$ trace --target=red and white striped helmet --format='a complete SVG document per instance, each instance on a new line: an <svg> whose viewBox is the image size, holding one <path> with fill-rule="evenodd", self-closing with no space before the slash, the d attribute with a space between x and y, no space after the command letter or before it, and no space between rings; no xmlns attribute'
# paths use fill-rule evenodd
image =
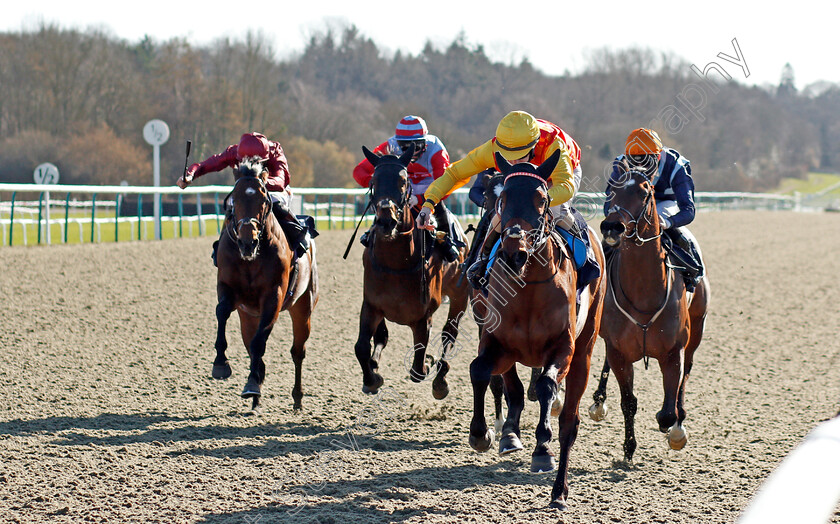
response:
<svg viewBox="0 0 840 524"><path fill-rule="evenodd" d="M399 141L405 141L424 140L429 131L423 118L412 115L407 115L401 119L396 128L396 139Z"/></svg>

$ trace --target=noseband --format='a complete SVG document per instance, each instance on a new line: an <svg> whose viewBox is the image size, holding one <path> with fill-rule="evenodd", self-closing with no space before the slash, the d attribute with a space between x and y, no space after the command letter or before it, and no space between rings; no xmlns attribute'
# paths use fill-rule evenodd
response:
<svg viewBox="0 0 840 524"><path fill-rule="evenodd" d="M237 185L244 180L255 180L259 182L262 193L266 196L261 209L261 216L243 218L235 222L235 212L234 208L235 204L235 199L231 204L228 213L229 217L227 231L228 235L236 242L240 239L239 231L242 226L248 223L252 223L259 232L257 238L262 238L266 225L266 221L271 209L272 205L271 199L264 181L260 177L247 176L243 176L236 181L233 188L224 201L228 202L231 197L236 190Z"/></svg>
<svg viewBox="0 0 840 524"><path fill-rule="evenodd" d="M647 193L643 201L641 210L635 218L626 208L616 205L611 206L607 211L607 217L611 214L616 213L625 216L628 220L625 226L625 230L622 236L632 241L638 246L657 239L662 236L662 232L661 227L659 234L650 237L644 238L639 235L638 229L638 225L642 219L649 225L653 226L651 215L648 211L649 205L655 189L652 186ZM649 181L651 180L644 174L638 171L629 171L627 175L639 174Z"/></svg>

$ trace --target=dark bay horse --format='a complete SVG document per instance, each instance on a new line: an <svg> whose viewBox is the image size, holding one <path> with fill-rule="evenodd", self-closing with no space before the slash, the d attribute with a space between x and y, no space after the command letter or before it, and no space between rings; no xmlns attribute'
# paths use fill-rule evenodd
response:
<svg viewBox="0 0 840 524"><path fill-rule="evenodd" d="M686 383L692 369L694 353L702 338L710 291L708 279L704 278L693 294L686 293L683 280L668 261L661 240L662 233L655 201L653 184L646 174L626 167L623 179L611 187L610 206L601 227L605 243L616 248L607 265L608 288L600 333L606 344L606 360L590 415L595 421L605 417L606 385L610 368L618 380L625 426L624 459L630 461L636 448L634 418L637 408L637 398L633 395L634 362L644 359L646 368L649 357L657 360L663 376L664 398L662 409L656 415L660 431L666 433L670 447L677 450L683 448L687 441L687 433L683 425L686 415L684 404Z"/></svg>
<svg viewBox="0 0 840 524"><path fill-rule="evenodd" d="M463 268L463 272L476 260L495 214L496 204L504 185L505 175L493 169L480 173L481 180L477 180L476 186L483 188L480 194L484 196L482 201L475 200L476 204L485 209L477 228L473 243L471 244L466 263ZM502 412L503 386L503 378L499 375L493 375L489 386L494 399L496 437L500 439L503 428L504 420ZM488 316L480 290L472 289L471 293L473 314L479 329L479 335L485 323L493 321ZM527 394L528 399L533 402L538 401L536 390L536 384L542 372L541 368L532 368L531 377ZM519 449L500 450L501 454L506 454ZM559 407L555 410L553 405L553 417L559 413ZM560 401L555 400L557 407Z"/></svg>
<svg viewBox="0 0 840 524"><path fill-rule="evenodd" d="M464 260L465 248L459 248L459 258L448 264L437 249L432 249L433 238L428 232L415 228L410 204L411 188L406 169L412 158L413 145L399 157L392 155L377 156L363 146L363 152L373 166L371 205L375 213L375 226L363 254L364 276L363 304L361 309L359 336L355 346L355 353L363 372L363 392L374 395L385 381L377 371L382 351L387 344L388 334L385 320L409 326L413 333L414 344L410 377L416 383L430 377L431 366L437 368L431 388L435 399L443 399L449 391L445 377L450 368L446 357L458 334L458 325L468 302L468 283L459 281L460 263ZM442 358L435 362L427 354L433 315L440 306L445 295L450 299L448 318L441 332ZM371 337L375 344L371 354Z"/></svg>
<svg viewBox="0 0 840 524"><path fill-rule="evenodd" d="M498 206L502 225L501 248L490 272L487 297L482 298L486 322L482 329L478 357L471 362L470 373L474 394L474 414L471 422L469 443L477 451L486 451L491 445L495 434L487 426L484 414L485 393L493 375L502 375L508 404L508 415L503 427L500 449L521 449L519 421L524 404L524 389L515 369L515 363L542 370L535 386L540 406L540 416L536 431L537 445L532 455L531 470L536 472L558 470L551 494L552 504L565 507L568 494L567 476L570 450L576 438L579 422L579 405L587 384L592 349L598 333L605 289L603 278L597 278L581 291L579 307L576 303L576 271L562 240L554 232L548 197L548 179L559 158L559 150L538 167L526 163L512 166L498 153L495 160L506 177ZM558 393L558 385L564 378L566 382L565 399L559 413L560 455L557 462L549 447L551 432L549 413ZM591 229L587 232L595 247L595 233ZM595 256L602 262L603 256L598 245Z"/></svg>
<svg viewBox="0 0 840 524"><path fill-rule="evenodd" d="M243 161L235 171L235 186L227 199L228 215L218 249L217 260L218 266L217 287L218 303L216 310L218 329L215 346L217 352L211 376L220 380L231 376L231 368L225 355L227 344L225 333L227 320L234 310L239 311L242 339L250 357L250 372L242 394L242 398L252 398L252 408L258 407L265 374L264 354L268 338L280 312L287 309L291 317L293 337L291 353L295 366L295 382L292 392L295 409L300 409L302 396L301 377L302 362L305 356L305 343L311 333L310 317L319 297L317 268L314 241L305 255L294 262L294 254L272 210L272 204L266 185L267 172L260 163Z"/></svg>

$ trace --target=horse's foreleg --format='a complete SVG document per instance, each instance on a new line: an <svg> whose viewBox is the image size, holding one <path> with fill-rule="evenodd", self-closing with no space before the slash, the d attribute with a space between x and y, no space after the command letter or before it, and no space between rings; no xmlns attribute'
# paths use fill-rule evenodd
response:
<svg viewBox="0 0 840 524"><path fill-rule="evenodd" d="M502 375L504 382L504 389L507 397L508 415L504 423L502 430L502 436L499 447L499 454L504 455L524 449L520 439L520 419L524 404L525 393L523 385L518 375L515 364L511 368Z"/></svg>
<svg viewBox="0 0 840 524"><path fill-rule="evenodd" d="M216 342L215 340L216 357L213 364L212 373L212 377L216 379L225 379L230 377L232 373L231 369L226 357L227 342L226 337L226 324L230 316L234 309L234 291L225 285L220 283L217 286L218 302L216 309L216 315L218 324Z"/></svg>
<svg viewBox="0 0 840 524"><path fill-rule="evenodd" d="M677 411L677 400L680 394L683 382L685 350L681 347L671 350L664 359L659 361L663 379L664 397L662 410L657 413L656 418L661 432L667 433L670 447L677 450L683 448L687 441L687 434L678 420Z"/></svg>
<svg viewBox="0 0 840 524"><path fill-rule="evenodd" d="M566 387L564 403L559 418L559 435L560 451L558 459L558 472L553 486L551 499L553 504L564 506L568 495L568 472L570 452L575 442L580 424L579 407L585 391L589 377L593 338L589 340L591 342L572 346L573 355L565 381ZM575 344L570 339L569 344Z"/></svg>
<svg viewBox="0 0 840 524"><path fill-rule="evenodd" d="M607 416L607 408L605 403L607 396L606 390L610 372L610 366L608 361L605 357L604 365L600 374L599 381L597 388L593 395L594 404L589 409L590 418L595 421L601 421Z"/></svg>
<svg viewBox="0 0 840 524"><path fill-rule="evenodd" d="M607 358L611 369L615 376L619 387L621 399L621 407L624 419L625 437L623 447L625 461L631 461L637 445L635 437L634 421L637 408L637 399L633 393L634 385L634 373L633 364L627 361L619 351L608 343L606 347Z"/></svg>
<svg viewBox="0 0 840 524"><path fill-rule="evenodd" d="M550 413L550 408L556 397L558 389L557 382L558 369L555 363L545 368L536 381L535 388L540 407L539 420L536 429L537 444L532 455L531 472L540 472L553 471L555 467L555 461L554 456L549 447L552 436Z"/></svg>
<svg viewBox="0 0 840 524"><path fill-rule="evenodd" d="M375 328L379 326L380 322L384 322L382 313L373 309L366 301L363 301L360 316L360 324L359 335L355 347L355 353L362 369L363 377L363 385L362 392L369 394L376 394L384 381L382 377L371 365L371 339L374 333Z"/></svg>
<svg viewBox="0 0 840 524"><path fill-rule="evenodd" d="M302 389L302 364L305 357L305 343L309 338L311 331L311 323L312 303L309 296L303 296L293 307L289 309L290 316L292 321L293 341L291 349L291 354L295 367L295 379L292 394L294 402L294 409L299 410L302 406L301 402L303 394Z"/></svg>
<svg viewBox="0 0 840 524"><path fill-rule="evenodd" d="M485 394L491 378L494 365L494 361L482 347L478 356L470 364L470 376L473 388L474 404L474 411L470 426L469 444L474 449L481 452L488 451L494 439L494 431L487 427L484 411Z"/></svg>
<svg viewBox="0 0 840 524"><path fill-rule="evenodd" d="M243 398L253 398L253 407L257 407L261 393L261 386L265 378L265 366L263 358L267 341L280 310L280 303L278 293L269 293L263 298L261 306L261 313L257 327L249 345L250 369L248 380L241 394Z"/></svg>
<svg viewBox="0 0 840 524"><path fill-rule="evenodd" d="M430 318L424 318L412 325L411 326L414 344L413 349L413 360L411 368L409 370L409 376L412 381L416 383L421 382L427 379L431 370L426 358L429 339L430 327Z"/></svg>

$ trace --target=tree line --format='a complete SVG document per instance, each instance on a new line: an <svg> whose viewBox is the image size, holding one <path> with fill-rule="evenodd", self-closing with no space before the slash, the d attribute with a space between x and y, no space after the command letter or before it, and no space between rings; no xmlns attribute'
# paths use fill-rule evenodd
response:
<svg viewBox="0 0 840 524"><path fill-rule="evenodd" d="M701 191L761 191L774 188L782 177L802 177L809 171L840 171L840 86L826 83L800 91L796 88L792 68L786 65L777 87L752 87L719 77L700 79L686 61L672 54L639 48L593 51L582 73L546 76L525 59L515 63L493 62L480 45L471 45L461 33L443 50L428 44L419 54L388 54L353 26L326 30L311 37L301 53L280 61L264 33L250 33L241 39L222 38L207 46L194 46L184 39L125 41L99 30L78 31L43 23L37 30L0 35L0 181L30 183L35 165L49 160L59 166L62 183L152 185L151 148L142 140L142 126L156 117L168 122L172 137L161 149L162 184L174 183L183 168L184 140L193 140L193 159L202 159L237 141L242 132L259 131L281 142L288 156L293 186L352 187L351 169L362 158L361 145L373 147L391 135L398 120L405 114L422 115L456 160L493 135L499 119L510 110L521 109L561 125L583 147L584 190L604 189L604 172L613 157L622 152L625 137L633 128L654 125L667 145L676 148L691 160L696 186ZM682 126L664 125L663 110L672 106L683 116ZM202 177L201 183L229 184L229 172Z"/></svg>

